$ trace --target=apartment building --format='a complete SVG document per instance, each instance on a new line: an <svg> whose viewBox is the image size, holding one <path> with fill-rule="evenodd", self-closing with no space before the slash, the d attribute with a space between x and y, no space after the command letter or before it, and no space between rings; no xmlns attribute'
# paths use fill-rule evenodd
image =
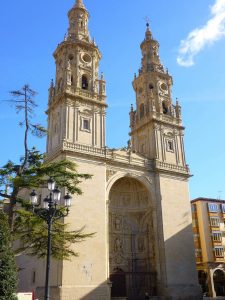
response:
<svg viewBox="0 0 225 300"><path fill-rule="evenodd" d="M204 294L212 297L221 296L225 296L225 255L224 251L225 247L225 200L212 199L208 198L198 198L191 201L192 215L192 223L194 238L196 265L198 273L198 278Z"/></svg>

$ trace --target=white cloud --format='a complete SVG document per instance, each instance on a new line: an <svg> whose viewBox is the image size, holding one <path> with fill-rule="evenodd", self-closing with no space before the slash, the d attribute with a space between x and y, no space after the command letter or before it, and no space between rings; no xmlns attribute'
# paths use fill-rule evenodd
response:
<svg viewBox="0 0 225 300"><path fill-rule="evenodd" d="M212 17L208 21L204 26L200 28L196 28L189 33L186 39L181 41L178 55L177 59L177 63L182 66L189 67L194 65L194 59L195 55L205 48L205 46L212 44L220 39L225 36L225 0L216 0L214 5L210 8Z"/></svg>

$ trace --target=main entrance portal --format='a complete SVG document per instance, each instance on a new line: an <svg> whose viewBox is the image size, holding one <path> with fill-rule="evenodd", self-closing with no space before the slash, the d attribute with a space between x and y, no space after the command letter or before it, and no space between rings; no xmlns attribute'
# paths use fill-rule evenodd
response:
<svg viewBox="0 0 225 300"><path fill-rule="evenodd" d="M125 297L130 300L141 300L147 291L151 295L156 295L156 289L155 253L153 222L151 206L151 200L148 192L145 186L136 179L128 177L123 177L115 182L110 191L109 200L109 248L110 270L110 279L112 283L112 297Z"/></svg>

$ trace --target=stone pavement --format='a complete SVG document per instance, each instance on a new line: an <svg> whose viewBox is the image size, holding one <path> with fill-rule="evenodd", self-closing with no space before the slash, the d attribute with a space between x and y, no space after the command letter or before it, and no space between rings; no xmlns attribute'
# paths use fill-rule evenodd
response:
<svg viewBox="0 0 225 300"><path fill-rule="evenodd" d="M221 300L225 300L225 297L221 296L213 298L207 297L203 297L204 300L215 300L216 299Z"/></svg>

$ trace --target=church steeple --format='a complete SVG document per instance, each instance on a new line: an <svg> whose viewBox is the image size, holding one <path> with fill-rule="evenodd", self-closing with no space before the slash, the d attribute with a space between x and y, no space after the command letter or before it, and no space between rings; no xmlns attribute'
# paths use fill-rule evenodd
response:
<svg viewBox="0 0 225 300"><path fill-rule="evenodd" d="M90 41L90 39L88 27L89 14L84 5L83 1L81 0L77 0L75 4L72 8L68 13L69 20L69 24L68 35L70 39L75 40L75 39L82 40Z"/></svg>
<svg viewBox="0 0 225 300"><path fill-rule="evenodd" d="M136 110L132 108L130 112L131 143L133 151L141 154L149 158L154 159L171 164L175 164L185 166L185 162L183 142L183 129L181 117L181 109L179 104L174 105L172 98L172 86L173 82L172 78L162 64L159 55L159 43L154 39L150 29L149 24L147 24L144 41L140 45L142 55L141 66L139 70L138 77L136 74L132 84L136 94Z"/></svg>
<svg viewBox="0 0 225 300"><path fill-rule="evenodd" d="M154 112L175 116L176 111L172 103L172 96L171 92L172 82L172 78L165 69L160 60L159 53L159 45L158 41L154 39L150 30L148 22L145 34L145 38L140 46L142 53L141 67L139 71L138 77L136 74L133 82L133 87L136 93L136 103L137 107L136 116L136 121L135 126L143 125L144 119L146 123L152 117L151 113ZM134 124L130 127L133 128Z"/></svg>
<svg viewBox="0 0 225 300"><path fill-rule="evenodd" d="M64 142L101 148L105 147L105 110L107 106L105 102L106 96L106 83L103 76L99 73L99 63L101 58L101 54L94 41L90 39L88 27L89 14L84 5L83 0L77 0L72 9L68 12L69 22L69 26L68 33L62 42L58 46L54 54L56 65L56 70L55 87L52 82L49 91L49 106L48 113L49 119L48 148L48 152L52 151Z"/></svg>
<svg viewBox="0 0 225 300"><path fill-rule="evenodd" d="M149 23L147 23L146 26L147 26L145 34L145 38L143 42L141 43L142 57L143 55L142 62L142 67L141 71L144 72L148 72L153 70L155 66L163 70L163 66L161 64L158 52L159 50L159 43L155 40L153 39L152 34L150 30Z"/></svg>

